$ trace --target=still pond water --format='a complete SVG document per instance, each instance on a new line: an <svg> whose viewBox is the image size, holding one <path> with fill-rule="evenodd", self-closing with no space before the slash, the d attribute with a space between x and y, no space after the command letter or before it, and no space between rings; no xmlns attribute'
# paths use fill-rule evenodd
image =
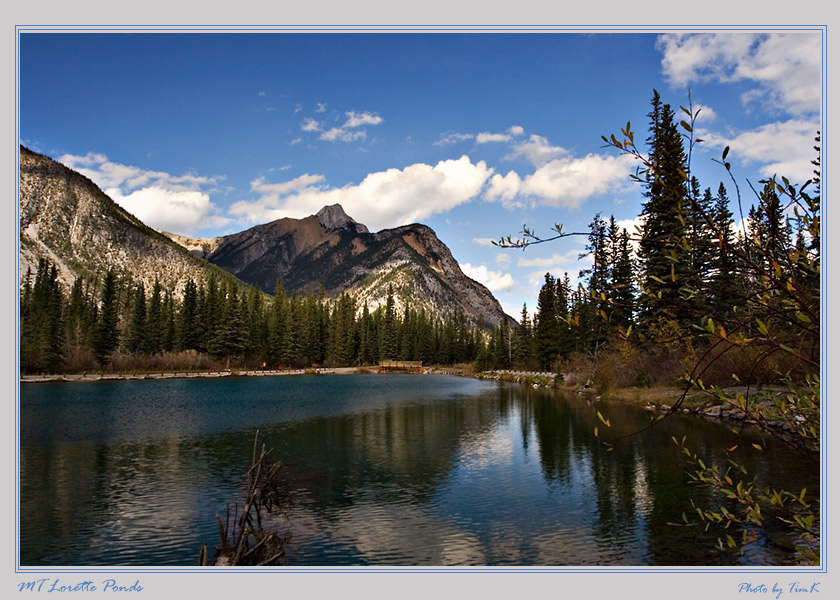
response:
<svg viewBox="0 0 840 600"><path fill-rule="evenodd" d="M219 544L217 516L240 497L242 478L251 460L255 432L287 467L295 499L288 515L273 522L281 532L290 531L289 564L319 566L370 565L543 565L548 566L789 564L793 559L782 533L749 546L743 556L718 552L712 548L717 535L704 535L700 528L672 525L692 513L692 500L714 506L704 489L687 484L686 466L671 438L686 435L706 462L726 461L719 449L756 442L743 432L740 443L726 426L689 415L666 419L650 431L622 440L611 453L602 442L610 435L640 430L651 420L648 412L518 386L449 376L356 375L352 376L302 376L35 384L20 386L20 563L25 566L196 566L200 547ZM771 470L787 488L818 490L818 478L771 444L765 452L747 452L739 458L759 477ZM609 432L597 419L597 410L612 421ZM592 433L599 426L601 442Z"/></svg>

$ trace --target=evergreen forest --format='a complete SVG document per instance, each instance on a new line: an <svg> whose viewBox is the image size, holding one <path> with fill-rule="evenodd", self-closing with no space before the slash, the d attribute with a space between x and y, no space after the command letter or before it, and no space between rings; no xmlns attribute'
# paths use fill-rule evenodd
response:
<svg viewBox="0 0 840 600"><path fill-rule="evenodd" d="M547 272L532 315L524 305L517 329L496 331L483 355L485 368L554 370L560 373L580 373L587 383L602 389L659 384L671 386L688 382L719 385L780 383L792 377L818 376L820 357L820 189L819 133L816 139L813 179L798 187L782 176L748 185L753 198L748 208L728 160L728 147L719 160L722 176L735 192L732 198L723 180L705 188L691 173L691 150L699 141L692 135L697 114L684 106L675 111L654 92L651 104L646 152L638 149L629 122L619 136L602 136L608 147L634 156L640 166L634 177L644 196L638 227L632 233L617 226L615 218L595 214L586 232L566 232L557 224L551 237L542 238L526 228L521 239L501 238L498 246L520 248L541 243L560 243L569 236L585 236L591 266L579 274L578 283L572 284L568 273L558 279Z"/></svg>
<svg viewBox="0 0 840 600"><path fill-rule="evenodd" d="M470 323L462 314L442 316L410 307L398 312L394 289L389 289L386 303L371 312L346 293L335 299L325 299L323 291L307 296L287 295L280 281L272 297L252 286L245 288L211 274L202 282L187 281L180 298L156 282L151 289L108 270L99 285L77 277L68 295L63 292L56 266L45 259L40 259L36 273L26 272L21 295L21 370L25 373L51 373L96 371L190 370L231 368L264 369L375 365L381 360L412 360L434 365L474 362L487 334L484 327Z"/></svg>

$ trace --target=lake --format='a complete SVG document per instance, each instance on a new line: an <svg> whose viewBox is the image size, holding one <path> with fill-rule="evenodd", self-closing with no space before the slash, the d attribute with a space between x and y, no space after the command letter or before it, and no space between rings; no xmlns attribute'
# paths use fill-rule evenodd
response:
<svg viewBox="0 0 840 600"><path fill-rule="evenodd" d="M24 384L20 389L20 562L21 566L196 566L201 545L219 544L217 517L239 498L243 476L251 459L256 434L285 465L294 500L286 515L271 518L273 527L292 535L288 548L290 566L414 565L640 566L645 565L786 565L795 560L783 531L748 545L743 555L714 549L719 532L675 524L693 514L692 503L716 509L719 503L707 489L688 484L688 467L671 438L683 436L707 463L726 463L724 449L739 443L738 459L760 478L770 472L789 489L818 493L819 473L768 440L765 452L747 450L759 435L747 429L737 438L733 426L691 415L676 415L619 442L612 451L603 442L618 434L640 431L651 421L650 412L517 385L450 376L394 375L299 376ZM597 419L598 410L612 422L609 430Z"/></svg>

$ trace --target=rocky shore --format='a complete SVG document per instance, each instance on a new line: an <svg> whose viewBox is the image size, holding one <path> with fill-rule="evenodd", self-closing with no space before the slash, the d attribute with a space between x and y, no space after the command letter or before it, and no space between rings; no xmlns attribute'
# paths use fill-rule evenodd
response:
<svg viewBox="0 0 840 600"><path fill-rule="evenodd" d="M683 394L683 388L660 386L613 389L600 393L594 388L573 375L548 372L503 371L488 371L475 374L478 379L517 383L535 388L553 389L560 392L581 395L591 396L594 400L633 405L653 413L667 414L674 410L686 414L693 414L707 418L741 422L748 420L745 412L735 405L723 402L715 392L696 389L689 391L675 410L674 406ZM752 408L760 408L765 415L774 405L774 395L783 391L765 387L759 391L741 386L736 388L729 388L725 391L732 396L760 393L760 398ZM788 425L780 421L769 420L766 425L784 430L790 430Z"/></svg>

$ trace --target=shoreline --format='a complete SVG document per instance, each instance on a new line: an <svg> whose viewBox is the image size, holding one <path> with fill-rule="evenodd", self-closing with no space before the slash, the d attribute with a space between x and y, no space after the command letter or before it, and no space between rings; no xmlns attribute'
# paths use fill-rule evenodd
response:
<svg viewBox="0 0 840 600"><path fill-rule="evenodd" d="M394 374L415 374L454 375L475 378L481 380L523 385L587 397L606 404L626 404L660 415L668 414L683 392L681 388L664 386L616 388L600 392L591 387L569 384L563 377L551 372L501 371L467 372L461 367L424 367L421 371L389 370L382 369L378 366L356 367L327 367L296 369L266 370L179 371L148 373L99 373L20 375L19 384L36 383L159 380L182 379L210 379L230 377L270 377L304 375L341 375L389 373ZM721 420L744 421L744 414L731 405L721 403L717 395L697 389L688 393L676 412ZM733 393L746 393L748 389L741 387L728 390ZM764 392L778 391L764 388ZM784 429L784 424L774 424Z"/></svg>
<svg viewBox="0 0 840 600"><path fill-rule="evenodd" d="M299 375L348 375L353 374L406 373L406 371L386 371L377 366L362 366L360 367L326 367L295 369L271 370L263 370L229 369L217 371L172 371L139 373L123 372L111 373L49 374L19 375L19 383L78 382L147 380L240 377L269 377ZM428 367L419 372L413 372L410 374L461 374L456 368Z"/></svg>
<svg viewBox="0 0 840 600"><path fill-rule="evenodd" d="M684 389L673 386L629 387L610 389L600 392L592 387L565 382L565 377L550 373L517 372L513 371L490 371L474 374L476 378L523 385L553 390L557 392L585 397L606 404L623 404L633 406L663 416L672 412L673 405L683 396ZM716 420L749 423L743 411L733 404L722 402L716 393L695 388L687 393L674 413L689 414ZM727 393L733 395L740 394L744 395L761 393L760 408L767 410L773 406L773 396L783 393L782 389L767 386L750 389L744 386L726 388ZM778 420L768 420L767 424L770 428L790 432L790 426Z"/></svg>

